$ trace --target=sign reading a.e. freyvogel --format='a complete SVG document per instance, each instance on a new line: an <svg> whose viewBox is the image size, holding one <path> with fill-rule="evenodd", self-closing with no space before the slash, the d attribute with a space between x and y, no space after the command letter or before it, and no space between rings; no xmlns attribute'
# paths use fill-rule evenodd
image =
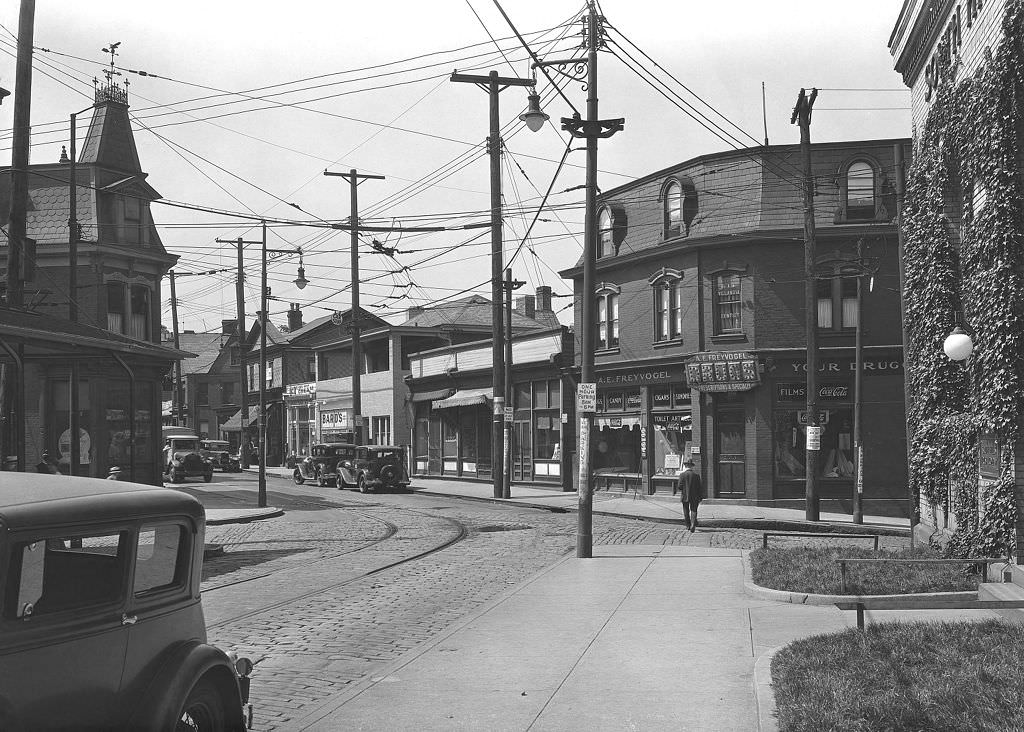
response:
<svg viewBox="0 0 1024 732"><path fill-rule="evenodd" d="M686 365L687 381L690 387L706 392L717 391L742 391L752 389L760 383L756 356L748 352L702 352L694 355Z"/></svg>

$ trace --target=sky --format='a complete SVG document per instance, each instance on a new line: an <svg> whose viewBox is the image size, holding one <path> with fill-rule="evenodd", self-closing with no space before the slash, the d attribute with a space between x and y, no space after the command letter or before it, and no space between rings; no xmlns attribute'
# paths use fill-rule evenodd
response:
<svg viewBox="0 0 1024 732"><path fill-rule="evenodd" d="M351 306L350 233L328 225L347 222L351 212L349 182L324 171L378 175L357 186L360 222L380 226L447 226L448 232L360 233L360 304L382 318L399 323L412 306L433 306L474 293L490 298L490 230L457 228L490 221L487 94L475 85L450 82L451 71L530 78L535 73L494 0L320 0L145 3L129 0L82 3L36 0L31 163L55 162L68 141L68 116L91 105L93 84L112 59L101 50L119 42L115 65L129 85L130 108L141 165L164 200L208 210L198 211L154 202L151 211L166 250L181 257L176 266L180 330L213 331L235 315L235 246L215 239L261 239L260 217L268 217L268 264L272 321L283 324L291 302L300 304L306 322ZM605 190L697 156L762 144L766 134L773 145L800 141L790 116L800 88L819 88L810 135L815 142L910 136L910 94L893 69L887 43L902 4L897 0L842 3L817 0L723 0L717 3L601 0L609 44L599 55L600 117L625 117L625 130L599 143L598 186ZM561 322L572 322L572 285L556 273L574 265L582 253L584 157L580 140L559 167L569 139L556 122L576 109L585 114L587 93L579 82L557 78L562 96L539 74L537 90L553 123L533 134L516 121L526 104L526 88L508 87L499 96L503 142L504 244L516 278L526 283L517 296L548 284ZM500 0L505 13L542 59L579 56L581 0ZM13 89L19 4L11 0L0 6L0 85ZM251 319L259 309L259 244L245 247L246 311ZM0 163L9 164L13 103L0 105ZM714 134L683 111L685 101L727 132ZM309 285L301 291L294 286L300 251ZM164 282L162 322L171 327L169 288ZM79 150L88 122L79 115ZM394 254L375 252L373 241Z"/></svg>

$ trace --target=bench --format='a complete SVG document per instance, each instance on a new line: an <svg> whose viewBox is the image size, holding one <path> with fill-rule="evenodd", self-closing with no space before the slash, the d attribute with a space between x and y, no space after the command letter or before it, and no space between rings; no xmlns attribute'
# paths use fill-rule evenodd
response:
<svg viewBox="0 0 1024 732"><path fill-rule="evenodd" d="M861 597L847 601L836 602L835 606L841 610L857 610L857 627L862 631L865 627L865 610L931 610L976 609L990 610L1001 609L1024 609L1024 599L1006 600L992 600L922 597L909 596L905 598L881 597L877 598Z"/></svg>
<svg viewBox="0 0 1024 732"><path fill-rule="evenodd" d="M875 563L935 564L965 564L978 565L982 567L987 564L1000 563L1005 563L1009 560L1002 558L980 558L952 559L938 558L934 559L916 558L838 558L833 561L840 564L840 593L845 595L847 587L847 564L856 563L866 564Z"/></svg>
<svg viewBox="0 0 1024 732"><path fill-rule="evenodd" d="M822 538L840 538L873 539L874 544L873 549L877 551L879 547L879 536L874 534L831 533L821 532L763 532L762 540L763 540L762 548L768 549L768 536L783 537L799 537Z"/></svg>

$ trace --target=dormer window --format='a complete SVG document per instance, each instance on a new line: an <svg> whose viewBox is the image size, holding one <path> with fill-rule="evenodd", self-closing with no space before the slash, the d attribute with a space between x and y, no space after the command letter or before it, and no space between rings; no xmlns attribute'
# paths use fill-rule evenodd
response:
<svg viewBox="0 0 1024 732"><path fill-rule="evenodd" d="M598 246L597 257L599 258L614 255L614 248L612 238L612 217L609 209L606 207L601 209L598 219Z"/></svg>
<svg viewBox="0 0 1024 732"><path fill-rule="evenodd" d="M846 177L846 202L847 218L851 220L869 220L875 217L876 190L875 171L872 165L864 161L858 161L851 164L847 170Z"/></svg>
<svg viewBox="0 0 1024 732"><path fill-rule="evenodd" d="M620 246L626 236L626 214L622 206L615 204L610 204L602 207L598 215L598 229L597 258L609 257L617 255Z"/></svg>
<svg viewBox="0 0 1024 732"><path fill-rule="evenodd" d="M691 180L685 177L669 179L665 184L662 193L664 224L664 236L665 240L688 235L692 223L696 216L698 210L697 191Z"/></svg>

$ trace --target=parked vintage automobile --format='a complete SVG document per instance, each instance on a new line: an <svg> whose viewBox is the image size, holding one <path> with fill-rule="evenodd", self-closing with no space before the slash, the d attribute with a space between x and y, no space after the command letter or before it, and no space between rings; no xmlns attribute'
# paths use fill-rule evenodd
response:
<svg viewBox="0 0 1024 732"><path fill-rule="evenodd" d="M252 662L234 657L208 643L200 592L205 530L204 508L194 497L176 490L101 479L7 472L0 484L0 730L134 729L245 730L252 717L248 700Z"/></svg>
<svg viewBox="0 0 1024 732"><path fill-rule="evenodd" d="M337 484L339 488L346 487L365 493L379 489L392 489L408 486L410 482L405 459L405 448L400 446L387 446L369 445L356 448L354 459L340 463L338 469L339 480Z"/></svg>
<svg viewBox="0 0 1024 732"><path fill-rule="evenodd" d="M213 468L222 470L224 472L241 472L240 460L236 454L231 454L229 442L221 440L200 440L200 454L202 457L210 460Z"/></svg>
<svg viewBox="0 0 1024 732"><path fill-rule="evenodd" d="M356 457L357 446L345 443L313 444L310 450L310 455L299 461L293 472L293 479L295 483L300 485L307 481L316 481L318 486L338 486L340 466L351 463Z"/></svg>
<svg viewBox="0 0 1024 732"><path fill-rule="evenodd" d="M200 440L197 435L166 435L164 451L164 475L173 483L180 483L190 477L202 477L206 483L212 482L213 464L211 460L202 456L200 452Z"/></svg>

